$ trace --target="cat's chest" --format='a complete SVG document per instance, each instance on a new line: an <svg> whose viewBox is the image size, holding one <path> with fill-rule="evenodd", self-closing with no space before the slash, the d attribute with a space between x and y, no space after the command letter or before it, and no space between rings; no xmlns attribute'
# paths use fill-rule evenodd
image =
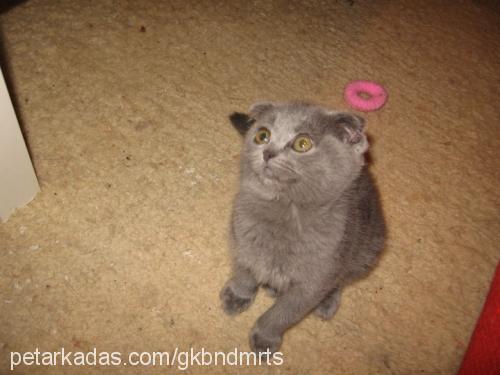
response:
<svg viewBox="0 0 500 375"><path fill-rule="evenodd" d="M301 275L311 274L308 270L319 269L329 261L329 249L333 249L335 241L331 235L336 232L333 225L316 213L302 211L297 207L290 205L285 207L271 207L266 211L239 211L235 218L234 227L237 243L238 259L252 270L260 283L267 283L280 290L286 289L290 282Z"/></svg>
<svg viewBox="0 0 500 375"><path fill-rule="evenodd" d="M251 212L247 213L247 218L249 227L253 233L254 240L260 249L267 249L272 248L279 252L281 248L289 250L288 252L293 251L314 228L314 223L311 222L310 218L300 212L298 208L292 204L286 207L272 207L264 213L260 212L255 213Z"/></svg>

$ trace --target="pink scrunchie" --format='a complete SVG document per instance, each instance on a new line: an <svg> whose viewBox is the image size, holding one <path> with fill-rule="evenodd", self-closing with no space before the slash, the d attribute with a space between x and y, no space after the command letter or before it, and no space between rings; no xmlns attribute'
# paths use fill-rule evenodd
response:
<svg viewBox="0 0 500 375"><path fill-rule="evenodd" d="M349 105L355 109L360 111L367 112L378 110L386 103L388 95L384 87L372 81L362 80L350 82L345 88L344 96ZM359 95L364 93L370 97L366 99Z"/></svg>

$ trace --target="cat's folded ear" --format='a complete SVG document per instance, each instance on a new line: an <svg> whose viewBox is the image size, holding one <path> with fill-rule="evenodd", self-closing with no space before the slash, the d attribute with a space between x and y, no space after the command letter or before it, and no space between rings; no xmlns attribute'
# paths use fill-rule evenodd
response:
<svg viewBox="0 0 500 375"><path fill-rule="evenodd" d="M368 141L364 131L365 120L361 117L357 115L349 113L339 112L341 113L334 113L329 115L329 121L330 125L333 125L333 129L336 135L345 143L351 145L356 153L363 154L368 148Z"/></svg>
<svg viewBox="0 0 500 375"><path fill-rule="evenodd" d="M229 116L229 118L234 128L243 136L245 135L248 130L255 121L255 120L246 114L238 112L235 112Z"/></svg>
<svg viewBox="0 0 500 375"><path fill-rule="evenodd" d="M242 135L245 135L255 121L265 112L273 108L275 106L269 102L259 102L254 104L250 107L248 116L246 113L235 112L229 116L230 120L235 129Z"/></svg>

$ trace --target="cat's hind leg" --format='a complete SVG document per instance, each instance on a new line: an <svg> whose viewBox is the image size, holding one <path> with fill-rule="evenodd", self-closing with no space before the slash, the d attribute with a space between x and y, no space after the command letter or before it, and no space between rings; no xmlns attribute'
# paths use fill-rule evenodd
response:
<svg viewBox="0 0 500 375"><path fill-rule="evenodd" d="M253 301L258 288L258 284L254 277L248 269L241 267L236 267L232 278L227 281L220 293L220 297L224 311L229 315L235 315L247 310Z"/></svg>
<svg viewBox="0 0 500 375"><path fill-rule="evenodd" d="M325 297L315 309L313 313L323 320L327 320L331 319L338 309L340 304L341 294L341 288L335 288Z"/></svg>

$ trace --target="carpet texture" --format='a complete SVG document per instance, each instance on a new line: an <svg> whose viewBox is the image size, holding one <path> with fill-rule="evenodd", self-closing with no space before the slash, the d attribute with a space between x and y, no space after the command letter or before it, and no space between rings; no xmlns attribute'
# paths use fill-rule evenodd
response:
<svg viewBox="0 0 500 375"><path fill-rule="evenodd" d="M53 1L29 0L1 14L3 66L43 192L0 227L0 373L7 373L11 351L89 351L93 349L115 352L187 350L191 347L213 351L248 350L248 333L254 321L273 301L261 292L251 309L236 318L223 315L217 294L229 274L228 226L231 203L238 186L240 137L226 119L231 110L245 111L253 101L303 99L339 109L349 109L343 100L343 86L353 79L371 79L383 83L391 97L383 110L365 115L371 142L371 166L381 192L390 235L379 267L368 277L346 289L338 314L326 324L311 316L286 333L283 347L284 365L266 367L192 366L188 373L385 374L454 374L458 369L486 295L499 256L500 114L500 11L493 1L252 1ZM175 368L110 366L105 368L18 366L14 374L167 373Z"/></svg>

